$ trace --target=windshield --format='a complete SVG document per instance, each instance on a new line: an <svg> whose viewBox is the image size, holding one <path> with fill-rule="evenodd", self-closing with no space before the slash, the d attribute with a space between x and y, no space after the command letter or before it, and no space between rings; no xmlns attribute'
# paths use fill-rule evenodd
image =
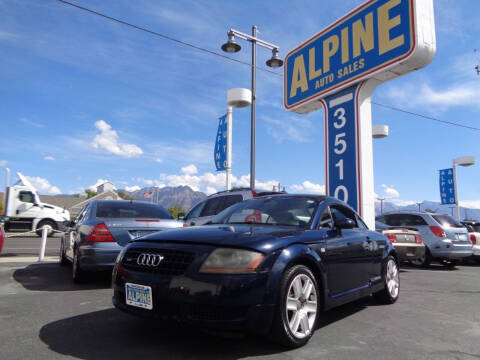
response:
<svg viewBox="0 0 480 360"><path fill-rule="evenodd" d="M154 204L141 202L115 201L103 201L97 203L96 215L97 217L110 218L145 218L168 219L173 219L172 215L166 210L162 206Z"/></svg>
<svg viewBox="0 0 480 360"><path fill-rule="evenodd" d="M236 224L251 223L273 225L278 225L295 226L303 228L307 228L312 220L320 201L308 198L284 197L271 198L247 200L236 204L228 208L220 213L212 219L212 223L217 224Z"/></svg>
<svg viewBox="0 0 480 360"><path fill-rule="evenodd" d="M443 227L457 228L461 228L464 226L458 222L452 217L448 215L432 215L435 220Z"/></svg>

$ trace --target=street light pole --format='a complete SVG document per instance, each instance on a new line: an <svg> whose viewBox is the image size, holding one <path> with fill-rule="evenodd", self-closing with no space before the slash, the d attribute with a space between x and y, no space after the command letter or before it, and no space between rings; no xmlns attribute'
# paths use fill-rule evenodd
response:
<svg viewBox="0 0 480 360"><path fill-rule="evenodd" d="M383 213L383 201L387 198L383 197L385 198L378 198L378 199L381 203L381 216Z"/></svg>
<svg viewBox="0 0 480 360"><path fill-rule="evenodd" d="M241 46L235 42L235 36L250 42L252 43L251 81L251 143L250 166L250 188L254 191L255 185L255 153L256 119L256 48L257 44L265 48L272 50L272 57L266 63L267 66L275 68L283 66L283 61L278 56L279 47L276 45L257 38L257 28L254 24L252 27L252 36L233 29L230 29L227 34L228 36L228 41L221 46L222 50L228 53L240 52Z"/></svg>
<svg viewBox="0 0 480 360"><path fill-rule="evenodd" d="M251 143L250 166L250 187L253 191L255 187L255 171L256 131L256 41L254 40L252 42L252 59L251 82L251 90L252 94L251 107ZM256 39L257 33L257 28L254 24L252 27L252 35L255 40Z"/></svg>
<svg viewBox="0 0 480 360"><path fill-rule="evenodd" d="M475 164L475 160L474 156L462 156L457 158L453 159L453 167L452 165L453 171L454 183L455 203L457 220L460 221L460 210L458 196L457 186L456 167L457 164L461 166L470 166Z"/></svg>

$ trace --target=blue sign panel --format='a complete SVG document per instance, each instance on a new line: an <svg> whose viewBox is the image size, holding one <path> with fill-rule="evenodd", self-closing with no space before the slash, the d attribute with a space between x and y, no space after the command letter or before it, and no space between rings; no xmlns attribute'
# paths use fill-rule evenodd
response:
<svg viewBox="0 0 480 360"><path fill-rule="evenodd" d="M394 65L411 55L415 47L414 0L371 0L351 12L289 53L285 58L284 75L284 105L287 110L295 108L359 82L386 68ZM306 108L305 112L311 111Z"/></svg>
<svg viewBox="0 0 480 360"><path fill-rule="evenodd" d="M358 150L358 118L356 106L356 97L360 84L344 90L336 94L323 99L325 109L326 151L326 194L337 198L345 202L358 212L361 212L360 181Z"/></svg>
<svg viewBox="0 0 480 360"><path fill-rule="evenodd" d="M216 139L214 153L214 160L217 171L222 171L226 170L226 160L227 138L227 113L225 115L219 118L219 124Z"/></svg>
<svg viewBox="0 0 480 360"><path fill-rule="evenodd" d="M441 199L441 204L456 204L455 197L455 189L453 171L452 167L447 169L439 170L439 180Z"/></svg>

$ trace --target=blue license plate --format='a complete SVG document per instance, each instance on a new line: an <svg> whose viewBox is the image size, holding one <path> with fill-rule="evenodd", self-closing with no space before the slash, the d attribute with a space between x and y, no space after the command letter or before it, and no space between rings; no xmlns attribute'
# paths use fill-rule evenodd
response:
<svg viewBox="0 0 480 360"><path fill-rule="evenodd" d="M152 294L152 290L150 286L146 286L137 284L129 283L125 283L126 304L137 307L145 309L152 310L153 308Z"/></svg>

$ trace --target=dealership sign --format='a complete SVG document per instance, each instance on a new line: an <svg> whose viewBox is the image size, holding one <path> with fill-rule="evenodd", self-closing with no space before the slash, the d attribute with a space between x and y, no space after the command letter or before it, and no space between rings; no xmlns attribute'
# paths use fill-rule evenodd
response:
<svg viewBox="0 0 480 360"><path fill-rule="evenodd" d="M455 196L455 188L454 179L453 168L449 168L447 169L443 169L439 171L439 180L441 200L441 205L447 204L451 205L456 203Z"/></svg>
<svg viewBox="0 0 480 360"><path fill-rule="evenodd" d="M373 226L374 218L373 165L371 111L370 98L376 86L391 79L426 66L433 58L436 50L433 11L433 0L370 0L365 3L286 54L284 70L284 106L288 110L303 114L322 108L325 110L326 193L348 203L363 216L369 226Z"/></svg>

